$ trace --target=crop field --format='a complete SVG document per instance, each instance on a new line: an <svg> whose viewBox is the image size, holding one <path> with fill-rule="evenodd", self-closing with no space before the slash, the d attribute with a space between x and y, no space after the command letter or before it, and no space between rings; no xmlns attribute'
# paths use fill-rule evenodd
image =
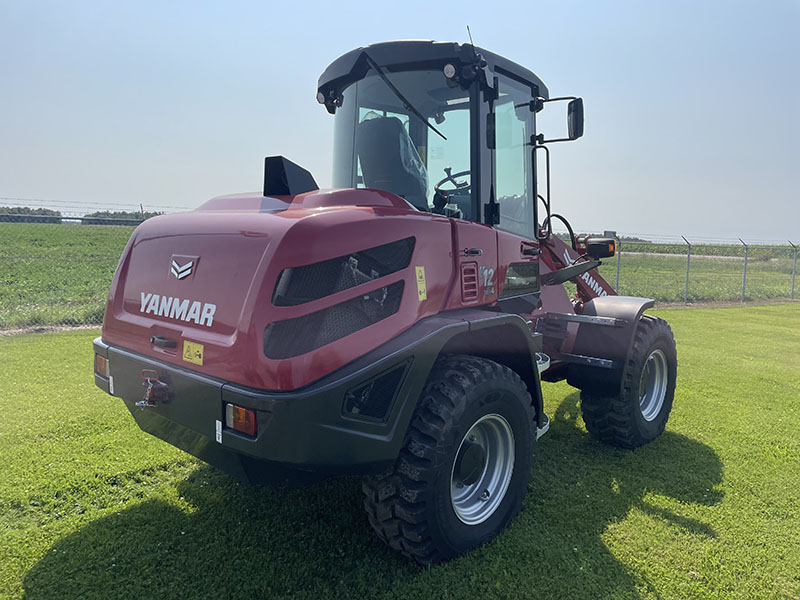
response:
<svg viewBox="0 0 800 600"><path fill-rule="evenodd" d="M522 512L507 531L485 547L443 565L422 569L386 548L371 531L361 505L359 479L337 479L307 489L283 493L243 485L139 430L121 402L98 391L93 385L91 340L98 332L86 330L0 337L0 528L0 599L99 598L378 598L407 600L437 598L800 598L800 305L786 303L746 307L655 311L671 323L678 345L679 369L675 406L665 434L637 451L620 450L593 441L585 431L575 390L563 384L545 384L545 406L553 421L550 432L540 440L532 480Z"/></svg>

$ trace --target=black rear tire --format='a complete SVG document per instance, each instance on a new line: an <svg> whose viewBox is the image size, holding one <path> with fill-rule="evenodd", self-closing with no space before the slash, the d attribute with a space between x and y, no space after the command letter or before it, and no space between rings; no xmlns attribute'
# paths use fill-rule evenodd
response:
<svg viewBox="0 0 800 600"><path fill-rule="evenodd" d="M586 428L594 438L609 444L626 448L637 448L653 440L663 432L673 404L677 369L677 357L674 336L667 322L662 319L646 315L641 317L636 330L633 344L625 365L618 395L614 396L581 391L581 407ZM663 385L650 383L663 375Z"/></svg>
<svg viewBox="0 0 800 600"><path fill-rule="evenodd" d="M486 543L500 533L520 511L530 478L536 441L535 414L527 388L516 373L504 366L486 359L463 355L451 355L437 360L424 388L405 436L403 447L394 466L382 475L366 477L363 482L364 502L370 523L381 539L394 549L422 564L438 563ZM467 524L457 511L451 486L465 484L459 480L455 484L456 472L467 459L463 450L466 436L488 419L510 429L512 443L508 455L512 457L510 480L506 479L507 487L496 494L501 500L491 499L493 508L479 523ZM488 470L479 460L475 472ZM484 457L490 465L491 453Z"/></svg>

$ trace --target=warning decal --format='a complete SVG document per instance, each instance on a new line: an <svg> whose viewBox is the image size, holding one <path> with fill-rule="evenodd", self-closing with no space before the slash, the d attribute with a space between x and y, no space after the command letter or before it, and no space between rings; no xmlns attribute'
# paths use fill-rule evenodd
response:
<svg viewBox="0 0 800 600"><path fill-rule="evenodd" d="M418 292L418 297L419 301L423 301L427 299L427 291L425 273L425 266L415 266L416 276L416 280Z"/></svg>
<svg viewBox="0 0 800 600"><path fill-rule="evenodd" d="M182 360L201 366L203 365L203 353L204 349L203 345L184 340Z"/></svg>

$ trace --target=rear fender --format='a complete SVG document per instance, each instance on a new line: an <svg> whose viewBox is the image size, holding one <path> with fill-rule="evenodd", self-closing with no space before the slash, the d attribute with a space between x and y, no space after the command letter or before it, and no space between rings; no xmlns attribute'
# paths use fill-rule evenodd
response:
<svg viewBox="0 0 800 600"><path fill-rule="evenodd" d="M624 367L632 345L637 325L644 311L654 306L655 301L647 298L620 296L600 296L585 303L581 314L588 316L597 316L617 319L619 324L613 327L582 323L579 327L573 351L574 354L613 360L613 368L607 368L573 364L568 367L567 381L572 386L597 393L606 393L613 394L618 391Z"/></svg>
<svg viewBox="0 0 800 600"><path fill-rule="evenodd" d="M540 380L536 360L536 353L542 350L542 335L532 333L528 324L523 318L513 314L496 314L487 317L485 312L480 316L470 321L469 329L452 336L441 349L440 354L466 354L486 358L506 366L518 374L528 388L537 417L537 426L544 426L544 418Z"/></svg>

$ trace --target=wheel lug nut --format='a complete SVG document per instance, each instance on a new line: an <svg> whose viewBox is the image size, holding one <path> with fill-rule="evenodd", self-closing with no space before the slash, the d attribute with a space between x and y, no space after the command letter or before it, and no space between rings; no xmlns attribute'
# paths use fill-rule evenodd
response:
<svg viewBox="0 0 800 600"><path fill-rule="evenodd" d="M468 439L469 439L470 442L474 442L476 441L476 437L474 435L470 435Z"/></svg>
<svg viewBox="0 0 800 600"><path fill-rule="evenodd" d="M482 501L486 501L490 498L490 494L488 490L483 490L485 491L481 494L480 498Z"/></svg>

